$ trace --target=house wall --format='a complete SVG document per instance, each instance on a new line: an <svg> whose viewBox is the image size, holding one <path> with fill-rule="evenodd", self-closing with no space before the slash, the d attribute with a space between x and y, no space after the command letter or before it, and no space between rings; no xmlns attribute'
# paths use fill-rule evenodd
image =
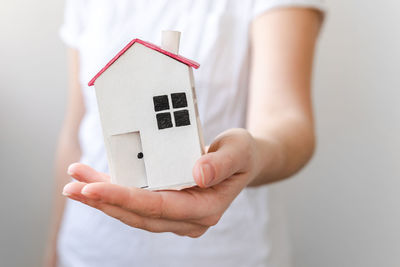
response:
<svg viewBox="0 0 400 267"><path fill-rule="evenodd" d="M201 153L191 87L189 67L171 58L137 43L136 43L123 55L96 81L95 85L108 156L111 150L110 139L111 135L140 131L148 184L150 188L155 188L184 183L193 183L192 168ZM185 92L186 94L191 125L187 126L170 128L159 130L157 126L156 114L153 103L153 96L169 95L176 92ZM113 161L109 159L111 171L116 179ZM170 107L172 112L172 105L170 100Z"/></svg>

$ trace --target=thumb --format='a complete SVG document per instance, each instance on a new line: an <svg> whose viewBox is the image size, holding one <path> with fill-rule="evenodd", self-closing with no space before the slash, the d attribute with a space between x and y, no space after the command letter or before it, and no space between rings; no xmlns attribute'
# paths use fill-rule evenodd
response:
<svg viewBox="0 0 400 267"><path fill-rule="evenodd" d="M202 156L195 164L193 171L193 176L198 186L204 188L210 187L219 183L237 173L244 172L247 166L248 157L245 155L251 152L247 149L237 140L225 140L222 142L219 141L216 150L213 152L208 153Z"/></svg>

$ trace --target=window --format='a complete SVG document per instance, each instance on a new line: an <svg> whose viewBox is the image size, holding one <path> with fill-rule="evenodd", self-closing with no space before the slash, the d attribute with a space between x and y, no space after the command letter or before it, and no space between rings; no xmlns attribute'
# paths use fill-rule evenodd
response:
<svg viewBox="0 0 400 267"><path fill-rule="evenodd" d="M190 122L188 110L182 110L178 111L175 111L174 114L175 123L176 127L184 126L189 125L190 125Z"/></svg>
<svg viewBox="0 0 400 267"><path fill-rule="evenodd" d="M182 109L188 107L186 95L184 92L179 93L174 93L170 95L173 109L170 113L170 106L169 99L168 95L153 96L154 109L156 113L157 125L159 130L173 127L172 118L171 112L173 112L173 115L176 128L177 127L187 126L190 125L190 118L188 109Z"/></svg>
<svg viewBox="0 0 400 267"><path fill-rule="evenodd" d="M167 110L170 108L169 105L168 97L167 95L163 95L161 96L157 96L153 97L154 107L154 108L156 112L160 111Z"/></svg>
<svg viewBox="0 0 400 267"><path fill-rule="evenodd" d="M160 113L156 114L157 121L158 127L161 131L161 129L169 128L173 127L172 123L171 114L168 112L164 113Z"/></svg>
<svg viewBox="0 0 400 267"><path fill-rule="evenodd" d="M185 93L173 93L172 95L171 93L172 104L174 109L178 108L182 108L187 107L187 102Z"/></svg>

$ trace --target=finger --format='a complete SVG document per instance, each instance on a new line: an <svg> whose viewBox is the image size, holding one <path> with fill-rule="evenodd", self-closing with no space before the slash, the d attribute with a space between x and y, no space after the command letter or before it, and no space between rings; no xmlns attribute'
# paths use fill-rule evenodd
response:
<svg viewBox="0 0 400 267"><path fill-rule="evenodd" d="M181 191L170 191L154 192L143 189L135 188L129 188L113 184L105 183L94 183L85 185L81 193L90 199L99 200L108 204L114 205L136 213L141 216L174 220L195 220L216 212L217 207L213 203L216 197L214 192L210 192L205 189L196 188L205 192L195 193L196 189Z"/></svg>
<svg viewBox="0 0 400 267"><path fill-rule="evenodd" d="M190 222L182 222L164 219L159 219L144 217L120 207L109 204L96 200L91 199L80 193L80 190L87 184L78 182L74 182L67 185L65 189L65 195L74 200L82 202L82 203L97 209L108 215L113 217L130 226L156 233L167 232L172 232L179 235L193 237L198 237L205 233L209 226L202 225Z"/></svg>
<svg viewBox="0 0 400 267"><path fill-rule="evenodd" d="M144 217L116 206L105 203L101 203L88 199L81 202L98 209L102 211L106 214L113 217L130 226L152 232L156 233L171 232L183 236L198 237L206 232L209 227L187 222L181 222L163 219L157 219L146 217Z"/></svg>
<svg viewBox="0 0 400 267"><path fill-rule="evenodd" d="M68 184L64 187L63 194L74 200L79 201L87 205L102 211L106 214L115 218L130 226L141 229L157 233L166 232L172 232L181 235L186 235L192 237L197 237L203 234L209 227L194 223L186 222L181 222L163 219L157 219L141 216L130 211L128 211L120 207L105 203L100 202L89 198L82 194L81 195L82 188L88 184L80 182L73 182Z"/></svg>
<svg viewBox="0 0 400 267"><path fill-rule="evenodd" d="M62 194L65 196L69 197L73 196L80 197L81 195L82 188L87 185L87 183L79 182L71 182L64 186Z"/></svg>
<svg viewBox="0 0 400 267"><path fill-rule="evenodd" d="M72 163L68 168L68 174L79 181L88 183L99 182L109 182L111 178L107 174L99 172L87 165L80 163Z"/></svg>
<svg viewBox="0 0 400 267"><path fill-rule="evenodd" d="M193 176L198 186L204 188L213 186L234 175L241 172L246 171L251 154L248 134L241 131L238 133L231 133L218 137L210 147L209 152L201 157L195 164L193 171Z"/></svg>

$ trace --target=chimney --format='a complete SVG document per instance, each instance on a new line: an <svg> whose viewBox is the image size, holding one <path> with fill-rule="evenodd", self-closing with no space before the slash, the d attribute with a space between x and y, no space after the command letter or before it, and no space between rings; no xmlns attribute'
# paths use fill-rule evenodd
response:
<svg viewBox="0 0 400 267"><path fill-rule="evenodd" d="M178 54L179 53L179 49L180 37L181 33L178 31L171 31L167 30L169 31L162 31L162 43L161 48L169 52L174 54Z"/></svg>

